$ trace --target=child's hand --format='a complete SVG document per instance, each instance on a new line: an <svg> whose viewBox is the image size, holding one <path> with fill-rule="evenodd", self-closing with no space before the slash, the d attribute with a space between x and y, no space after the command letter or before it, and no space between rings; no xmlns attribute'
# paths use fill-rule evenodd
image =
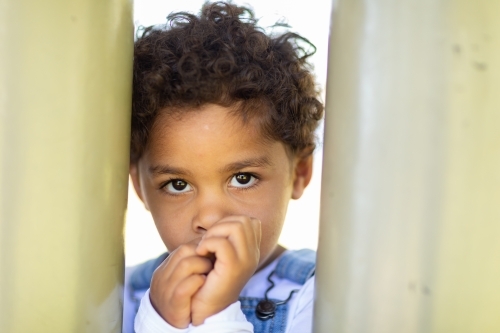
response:
<svg viewBox="0 0 500 333"><path fill-rule="evenodd" d="M237 300L241 290L256 270L260 257L261 225L260 221L246 216L230 216L219 221L208 229L196 249L196 254L205 257L215 254L215 263L213 268L208 274L205 282L192 299L191 306L191 317L193 325L201 325L207 317L219 312Z"/></svg>
<svg viewBox="0 0 500 333"><path fill-rule="evenodd" d="M171 325L177 328L187 328L191 321L191 298L205 282L206 274L212 269L213 265L209 259L197 255L195 251L198 239L191 243L182 245L172 252L168 257L156 270L153 275L150 290L150 299L153 306L160 316Z"/></svg>

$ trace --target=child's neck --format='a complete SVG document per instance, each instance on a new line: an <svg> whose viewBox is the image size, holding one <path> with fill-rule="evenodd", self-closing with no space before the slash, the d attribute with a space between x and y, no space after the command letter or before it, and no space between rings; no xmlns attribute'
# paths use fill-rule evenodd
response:
<svg viewBox="0 0 500 333"><path fill-rule="evenodd" d="M266 267L277 258L285 251L286 251L286 248L278 244L277 244L274 250L268 258L261 264L259 266L254 274L258 272Z"/></svg>

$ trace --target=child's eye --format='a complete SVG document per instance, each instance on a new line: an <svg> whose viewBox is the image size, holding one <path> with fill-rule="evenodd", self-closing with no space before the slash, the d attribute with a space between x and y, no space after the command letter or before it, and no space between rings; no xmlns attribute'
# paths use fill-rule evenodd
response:
<svg viewBox="0 0 500 333"><path fill-rule="evenodd" d="M238 173L232 177L230 182L230 186L240 188L247 188L253 186L257 180L257 178L251 174L249 173Z"/></svg>
<svg viewBox="0 0 500 333"><path fill-rule="evenodd" d="M176 194L188 192L192 190L191 186L188 183L181 179L173 179L168 182L164 187L165 190L173 194Z"/></svg>

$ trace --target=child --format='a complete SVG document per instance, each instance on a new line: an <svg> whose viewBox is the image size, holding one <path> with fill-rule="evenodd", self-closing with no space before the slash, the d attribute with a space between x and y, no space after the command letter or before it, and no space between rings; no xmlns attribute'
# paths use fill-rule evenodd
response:
<svg viewBox="0 0 500 333"><path fill-rule="evenodd" d="M287 251L277 244L290 198L298 199L311 179L314 132L324 111L306 61L310 55L298 43L314 48L306 39L291 33L270 37L258 28L250 10L218 1L203 6L200 16L180 12L169 16L170 25L160 27L148 27L135 43L131 159L130 173L136 192L152 215L160 235L169 252L138 267L126 277L124 332L131 332L135 316L135 332L310 332L312 323L314 251Z"/></svg>

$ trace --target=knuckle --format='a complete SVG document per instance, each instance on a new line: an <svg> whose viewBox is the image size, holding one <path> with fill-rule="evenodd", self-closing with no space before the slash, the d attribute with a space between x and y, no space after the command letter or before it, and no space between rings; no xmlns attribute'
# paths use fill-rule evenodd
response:
<svg viewBox="0 0 500 333"><path fill-rule="evenodd" d="M196 285L201 285L204 281L203 277L200 275L197 275L193 276L193 283Z"/></svg>
<svg viewBox="0 0 500 333"><path fill-rule="evenodd" d="M190 286L184 283L185 284L181 284L174 290L173 294L175 298L184 298L190 295Z"/></svg>
<svg viewBox="0 0 500 333"><path fill-rule="evenodd" d="M206 267L211 264L210 260L208 258L202 257L194 257L193 263L198 265L202 267Z"/></svg>
<svg viewBox="0 0 500 333"><path fill-rule="evenodd" d="M178 269L185 271L190 268L191 264L192 264L190 259L189 261L189 258L186 258L182 260L178 263Z"/></svg>
<svg viewBox="0 0 500 333"><path fill-rule="evenodd" d="M159 281L163 279L164 273L163 275L164 271L162 268L163 267L158 267L158 268L154 270L151 281L151 284L156 283L160 283Z"/></svg>
<svg viewBox="0 0 500 333"><path fill-rule="evenodd" d="M186 295L185 287L181 286L180 286L174 290L173 293L173 297L176 298L184 298Z"/></svg>
<svg viewBox="0 0 500 333"><path fill-rule="evenodd" d="M238 232L242 232L244 231L246 227L245 227L248 223L248 222L241 218L239 218L229 222L228 226L234 230L235 230Z"/></svg>
<svg viewBox="0 0 500 333"><path fill-rule="evenodd" d="M188 256L193 254L194 250L193 245L187 244L183 244L178 247L176 252L177 252L179 256L183 257Z"/></svg>
<svg viewBox="0 0 500 333"><path fill-rule="evenodd" d="M157 284L156 283L160 278L161 280L161 272L160 274L157 268L153 273L151 280L151 285Z"/></svg>
<svg viewBox="0 0 500 333"><path fill-rule="evenodd" d="M230 239L229 241L228 237L217 237L219 238L215 238L214 240L217 244L218 245L225 245L230 243Z"/></svg>

